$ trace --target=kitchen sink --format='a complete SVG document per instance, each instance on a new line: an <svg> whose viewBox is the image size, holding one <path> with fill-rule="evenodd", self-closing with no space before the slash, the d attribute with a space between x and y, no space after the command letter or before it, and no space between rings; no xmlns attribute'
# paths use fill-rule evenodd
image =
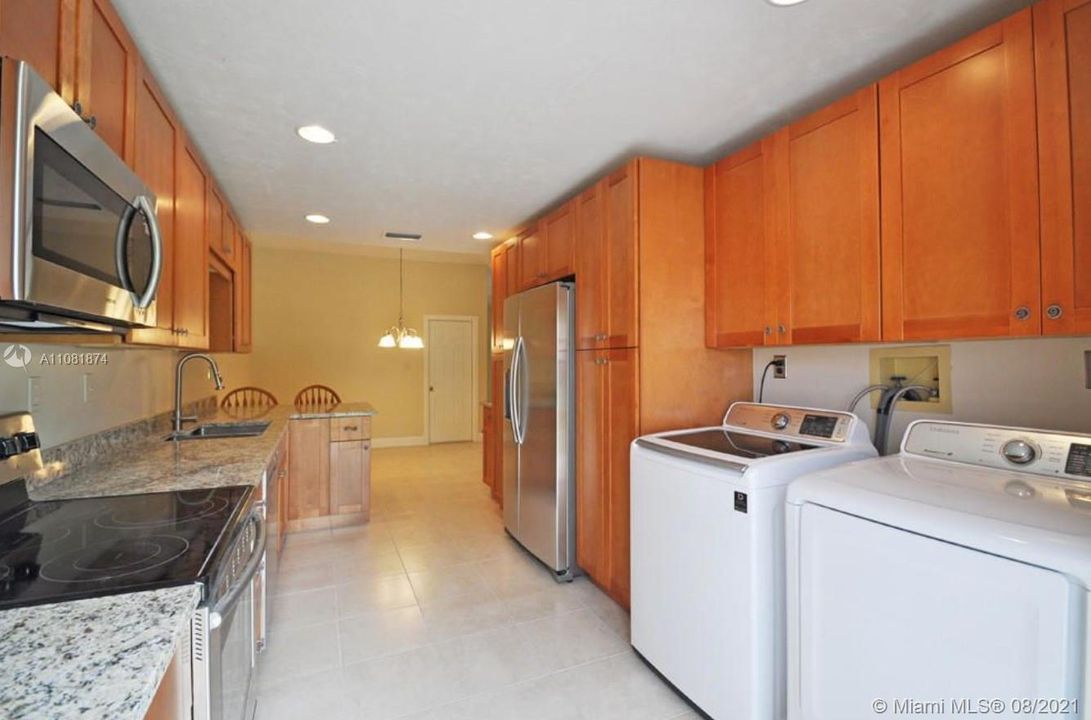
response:
<svg viewBox="0 0 1091 720"><path fill-rule="evenodd" d="M169 435L166 440L189 440L219 438L246 437L254 437L262 435L270 424L270 421L245 421L243 422L221 423L207 423L193 428Z"/></svg>

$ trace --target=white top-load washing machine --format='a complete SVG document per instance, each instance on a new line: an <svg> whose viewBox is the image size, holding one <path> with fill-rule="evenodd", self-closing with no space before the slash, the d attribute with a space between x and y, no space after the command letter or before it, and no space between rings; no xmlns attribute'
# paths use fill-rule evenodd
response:
<svg viewBox="0 0 1091 720"><path fill-rule="evenodd" d="M663 676L707 714L717 720L779 720L784 717L785 676L784 621L784 502L786 485L801 474L876 455L865 425L851 413L745 403L732 404L720 426L668 432L638 438L631 447L631 636L633 647Z"/></svg>
<svg viewBox="0 0 1091 720"><path fill-rule="evenodd" d="M1030 716L1087 717L1089 655L1088 612L1091 583L1091 436L920 420L909 427L899 455L865 461L801 478L789 488L787 509L789 669L789 718L796 720L851 720L887 716L950 717L968 714L1010 719Z"/></svg>

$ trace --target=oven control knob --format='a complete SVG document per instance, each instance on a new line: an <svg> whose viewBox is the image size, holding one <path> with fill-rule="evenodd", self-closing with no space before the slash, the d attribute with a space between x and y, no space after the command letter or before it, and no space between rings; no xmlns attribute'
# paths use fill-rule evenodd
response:
<svg viewBox="0 0 1091 720"><path fill-rule="evenodd" d="M777 413L772 417L771 422L772 427L776 430L784 430L790 423L790 416L785 413Z"/></svg>
<svg viewBox="0 0 1091 720"><path fill-rule="evenodd" d="M1015 439L1005 443L1002 448L1001 453L1006 460L1011 463L1017 465L1025 465L1034 461L1038 457L1038 452L1035 446L1027 440Z"/></svg>

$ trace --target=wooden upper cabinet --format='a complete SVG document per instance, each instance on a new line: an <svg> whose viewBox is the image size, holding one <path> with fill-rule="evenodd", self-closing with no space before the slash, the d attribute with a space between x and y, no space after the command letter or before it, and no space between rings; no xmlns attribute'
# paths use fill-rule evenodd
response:
<svg viewBox="0 0 1091 720"><path fill-rule="evenodd" d="M174 324L180 346L197 349L207 349L209 344L208 308L208 255L206 205L208 194L207 179L201 164L192 149L185 144L180 137L177 152L177 173L175 214L174 291Z"/></svg>
<svg viewBox="0 0 1091 720"><path fill-rule="evenodd" d="M238 246L238 264L236 272L236 302L235 306L236 328L236 352L249 352L252 348L252 247L250 241L240 235Z"/></svg>
<svg viewBox="0 0 1091 720"><path fill-rule="evenodd" d="M507 296L508 254L508 245L505 243L494 248L491 253L491 283L492 321L491 352L496 353L503 351L504 320L503 307Z"/></svg>
<svg viewBox="0 0 1091 720"><path fill-rule="evenodd" d="M601 346L613 348L636 347L639 343L638 234L639 230L638 211L639 169L640 162L637 158L603 180L602 209L604 220L604 267L600 272L599 281L605 284L607 337Z"/></svg>
<svg viewBox="0 0 1091 720"><path fill-rule="evenodd" d="M224 207L224 202L214 187L210 177L208 183L206 215L207 230L206 235L207 243L210 250L220 256L221 260L225 259L223 255L223 238L225 234Z"/></svg>
<svg viewBox="0 0 1091 720"><path fill-rule="evenodd" d="M773 138L773 155L777 225L774 242L776 261L766 274L767 287L776 287L776 322L771 336L777 344L879 341L880 337L879 156L877 89L874 84L779 131Z"/></svg>
<svg viewBox="0 0 1091 720"><path fill-rule="evenodd" d="M521 256L520 247L517 240L510 240L507 244L505 258L506 272L507 276L506 281L506 292L505 296L513 295L521 291L520 282L520 270L521 266L520 259Z"/></svg>
<svg viewBox="0 0 1091 720"><path fill-rule="evenodd" d="M706 344L710 347L733 347L762 345L776 340L776 288L771 280L774 261L774 238L776 231L776 215L774 205L776 194L772 139L764 139L710 166L705 175L706 251Z"/></svg>
<svg viewBox="0 0 1091 720"><path fill-rule="evenodd" d="M27 61L68 102L72 102L75 70L76 0L0 0L0 55Z"/></svg>
<svg viewBox="0 0 1091 720"><path fill-rule="evenodd" d="M1091 0L1044 0L1033 7L1037 80L1037 99L1040 164L1043 333L1048 334L1091 333Z"/></svg>
<svg viewBox="0 0 1091 720"><path fill-rule="evenodd" d="M555 211L544 217L540 224L543 239L546 280L555 280L572 275L574 271L574 250L576 231L576 201L572 200L565 204Z"/></svg>
<svg viewBox="0 0 1091 720"><path fill-rule="evenodd" d="M138 53L122 22L110 4L104 0L74 0L77 4L77 40L75 98L84 117L93 118L95 131L120 156L132 163L134 89L139 61Z"/></svg>
<svg viewBox="0 0 1091 720"><path fill-rule="evenodd" d="M236 249L238 242L238 225L227 209L225 204L224 209L222 223L223 227L222 232L222 238L220 248L220 256L230 265L235 267L237 254Z"/></svg>
<svg viewBox="0 0 1091 720"><path fill-rule="evenodd" d="M156 195L158 217L163 244L163 268L157 302L157 327L171 331L174 329L174 270L175 260L174 239L175 235L176 129L173 119L165 104L160 99L149 77L142 72L136 87L134 129L134 151L133 164L135 171ZM136 337L146 334L136 330Z"/></svg>
<svg viewBox="0 0 1091 720"><path fill-rule="evenodd" d="M605 226L603 208L603 197L604 185L601 181L584 192L575 201L576 237L574 262L578 288L576 295L575 320L577 349L593 349L605 345L608 337L607 286L607 271L605 245Z"/></svg>
<svg viewBox="0 0 1091 720"><path fill-rule="evenodd" d="M1040 331L1040 271L1034 67L1030 10L1026 9L882 80L879 85L881 164L883 339L888 341L972 337L1037 335Z"/></svg>
<svg viewBox="0 0 1091 720"><path fill-rule="evenodd" d="M543 283L548 275L547 270L548 256L545 251L542 234L538 225L533 224L518 235L518 259L519 265L518 282L520 291L531 288Z"/></svg>

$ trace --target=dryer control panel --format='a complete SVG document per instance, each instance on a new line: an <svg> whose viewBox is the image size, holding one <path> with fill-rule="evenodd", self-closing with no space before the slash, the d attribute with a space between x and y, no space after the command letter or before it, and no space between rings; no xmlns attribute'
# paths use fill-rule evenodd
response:
<svg viewBox="0 0 1091 720"><path fill-rule="evenodd" d="M723 425L788 436L838 442L845 442L856 419L854 415L843 412L741 402L732 404L724 418Z"/></svg>
<svg viewBox="0 0 1091 720"><path fill-rule="evenodd" d="M910 425L903 443L902 452L925 457L1048 476L1091 480L1091 436L998 426L977 425L938 421L917 421Z"/></svg>

